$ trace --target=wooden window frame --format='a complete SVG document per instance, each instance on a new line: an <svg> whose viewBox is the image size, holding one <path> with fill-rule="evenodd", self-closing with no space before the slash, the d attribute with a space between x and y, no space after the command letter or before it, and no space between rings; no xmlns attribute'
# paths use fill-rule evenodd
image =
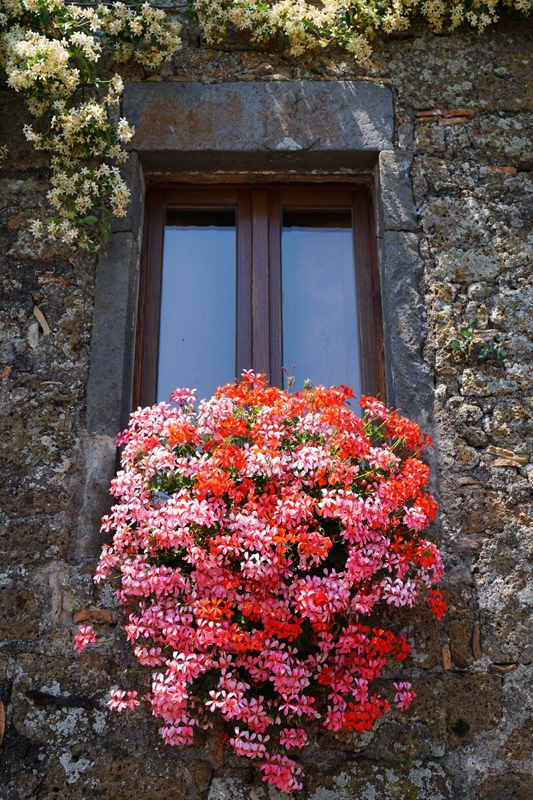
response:
<svg viewBox="0 0 533 800"><path fill-rule="evenodd" d="M363 392L386 400L383 336L379 275L376 256L375 229L372 201L368 187L349 183L278 183L274 184L222 184L200 185L190 184L151 187L147 190L136 340L133 407L152 405L156 401L165 209L170 208L202 208L233 207L237 209L237 332L236 371L238 376L247 367L266 374L273 385L283 386L282 358L281 231L281 208L352 209L362 380Z"/></svg>

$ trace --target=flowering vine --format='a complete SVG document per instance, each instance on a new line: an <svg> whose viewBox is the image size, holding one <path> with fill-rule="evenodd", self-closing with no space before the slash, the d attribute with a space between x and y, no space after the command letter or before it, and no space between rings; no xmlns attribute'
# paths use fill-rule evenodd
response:
<svg viewBox="0 0 533 800"><path fill-rule="evenodd" d="M37 127L25 126L24 133L36 148L51 152L51 189L47 196L56 214L50 219L33 221L33 232L82 246L93 252L109 235L111 218L125 216L130 194L117 165L127 159L125 148L134 132L126 119L119 117L118 107L123 87L122 79L116 73L107 81L98 75L96 67L105 45L111 46L116 62L132 58L143 64L156 66L180 47L179 24L148 4L127 7L123 4L84 6L67 3L63 0L3 0L0 16L0 64L6 69L8 86L24 93L29 110L37 120Z"/></svg>
<svg viewBox="0 0 533 800"><path fill-rule="evenodd" d="M96 251L109 236L112 217L124 217L130 194L117 166L128 157L124 148L134 134L131 125L117 113L123 84L118 74L106 81L96 70L104 47L110 46L115 60L121 63L132 58L143 64L154 68L180 48L178 20L148 3L126 5L121 2L86 4L69 3L64 0L2 0L0 15L0 64L5 70L9 87L24 92L30 112L37 118L37 129L27 125L24 132L36 148L51 152L52 186L48 196L55 213L51 219L33 221L33 232ZM209 43L223 38L229 25L250 34L253 41L265 41L280 34L293 56L318 46L341 45L360 59L370 56L372 39L380 32L389 33L407 29L414 14L422 14L436 33L442 30L447 21L452 29L466 22L480 30L497 20L501 10L523 17L533 12L533 0L352 0L270 0L187 0L188 12L198 20ZM0 145L0 160L7 156L7 145Z"/></svg>
<svg viewBox="0 0 533 800"><path fill-rule="evenodd" d="M290 755L307 744L307 725L311 720L329 730L367 730L392 706L407 709L415 694L407 680L378 691L373 683L390 659L404 660L411 650L405 634L397 635L370 622L372 611L415 605L424 598L439 619L447 608L435 586L444 570L436 545L420 535L435 515L437 505L427 492L428 468L419 458L430 441L415 424L387 410L379 400L362 397L362 419L347 406L354 394L347 387L317 388L295 395L267 386L262 376L246 371L241 381L221 388L195 411L193 391L178 388L171 396L174 406L163 403L133 412L128 429L118 439L123 446L122 469L111 484L117 502L101 529L115 532L112 546L105 545L95 577L97 583L113 575L118 582L117 596L128 617L126 631L140 665L152 670L150 690L143 697L163 722L162 737L171 745L192 744L195 727L212 728L218 718L227 725L226 742L239 755L259 760L264 780L289 793L301 788L301 769ZM139 705L136 693L114 690L109 705L119 711ZM80 626L75 645L78 650L95 640L93 630Z"/></svg>
<svg viewBox="0 0 533 800"><path fill-rule="evenodd" d="M319 3L309 0L276 0L270 3L259 0L188 0L189 7L200 21L208 41L216 41L224 36L229 24L250 33L254 41L268 40L273 35L281 35L292 53L296 55L316 46L326 47L333 43L345 48L361 59L368 57L372 50L372 41L378 32L389 33L407 30L414 16L420 14L426 19L435 33L441 32L446 25L452 30L465 23L481 31L499 18L501 12L506 11L516 16L525 16L533 12L533 0L324 0Z"/></svg>

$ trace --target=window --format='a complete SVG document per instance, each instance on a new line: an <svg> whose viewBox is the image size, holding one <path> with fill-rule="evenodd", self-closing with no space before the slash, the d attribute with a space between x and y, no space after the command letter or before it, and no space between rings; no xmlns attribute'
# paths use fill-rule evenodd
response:
<svg viewBox="0 0 533 800"><path fill-rule="evenodd" d="M378 275L374 255L372 210L368 190L358 184L305 184L177 186L149 189L147 199L147 225L141 282L136 358L135 406L167 399L175 386L196 386L199 398L211 395L218 385L232 380L246 368L266 373L273 385L281 386L295 364L296 389L301 389L307 377L315 384L347 384L359 393L384 393L381 319Z"/></svg>

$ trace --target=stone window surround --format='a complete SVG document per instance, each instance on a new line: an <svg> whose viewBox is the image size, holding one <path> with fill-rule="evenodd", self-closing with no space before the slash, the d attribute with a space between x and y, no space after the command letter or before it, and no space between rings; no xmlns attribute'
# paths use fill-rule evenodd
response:
<svg viewBox="0 0 533 800"><path fill-rule="evenodd" d="M84 477L70 557L75 563L98 557L102 540L99 530L100 517L109 509L109 483L117 467L116 433L126 425L131 407L135 331L142 231L144 186L147 180L169 183L180 180L262 180L284 179L325 180L359 179L370 185L375 208L384 329L387 402L427 428L433 404L433 378L421 355L425 331L424 305L418 287L422 275L417 218L411 186L410 170L413 157L411 152L393 149L394 115L392 91L387 85L365 81L200 84L196 82L126 83L122 110L136 128L126 172L132 195L128 216L118 221L97 266L89 377L87 388L87 432L80 446Z"/></svg>

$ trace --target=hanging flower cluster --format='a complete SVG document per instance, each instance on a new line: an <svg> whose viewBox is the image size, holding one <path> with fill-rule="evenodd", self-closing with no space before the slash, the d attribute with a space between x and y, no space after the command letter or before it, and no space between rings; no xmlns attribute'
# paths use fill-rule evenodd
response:
<svg viewBox="0 0 533 800"><path fill-rule="evenodd" d="M180 47L179 25L148 4L127 7L123 4L84 6L68 4L63 0L3 0L0 15L0 65L6 69L8 86L24 93L29 110L38 120L38 129L27 125L23 132L36 148L51 152L51 189L47 197L56 214L46 221L36 220L33 225L34 235L45 235L95 251L100 243L109 237L111 218L125 216L130 194L117 165L128 158L124 147L135 133L125 118L119 118L118 108L123 86L121 76L115 75L106 81L97 75L96 66L105 44L111 45L116 62L133 58L144 65L156 66ZM5 147L0 157L7 155Z"/></svg>
<svg viewBox="0 0 533 800"><path fill-rule="evenodd" d="M128 430L121 434L123 468L111 484L118 503L103 521L103 531L115 531L112 547L105 545L94 581L118 575L118 597L128 616L126 631L140 664L155 669L146 699L163 723L161 734L170 745L191 744L195 727L211 728L218 716L228 725L227 741L237 754L260 760L264 779L287 793L301 788L299 766L285 753L303 748L308 740L304 723L314 720L329 730L368 730L392 704L406 709L415 695L408 682L397 682L387 697L371 687L390 658L404 660L411 650L405 636L371 625L369 615L378 608L412 607L425 597L439 619L446 609L439 592L432 588L444 571L436 545L419 535L436 513L436 503L426 491L428 469L419 456L430 442L417 425L387 410L377 399L362 398L363 419L346 405L353 396L351 389L320 387L295 395L267 386L261 375L245 371L242 381L220 388L213 398L194 408L194 392L181 388L172 393L173 406L164 403L133 412ZM138 704L133 695L114 694L109 705L118 710ZM75 640L79 650L92 640L93 631L85 626Z"/></svg>

